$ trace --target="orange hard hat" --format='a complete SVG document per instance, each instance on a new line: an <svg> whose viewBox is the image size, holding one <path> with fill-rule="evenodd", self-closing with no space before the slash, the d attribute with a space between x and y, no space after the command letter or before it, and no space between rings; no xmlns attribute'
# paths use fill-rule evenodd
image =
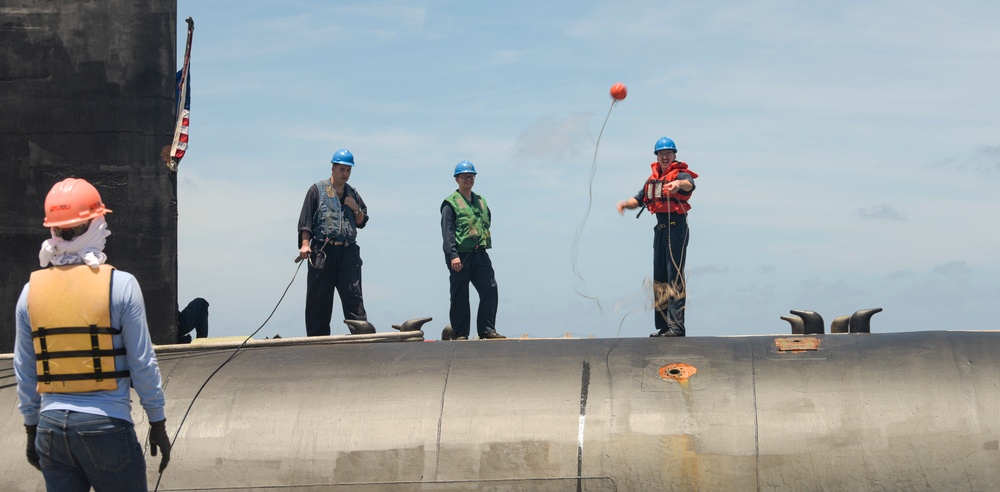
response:
<svg viewBox="0 0 1000 492"><path fill-rule="evenodd" d="M85 223L89 220L105 214L112 211L105 207L97 189L86 180L74 178L68 178L52 186L45 200L45 219L43 223L45 227L71 228Z"/></svg>

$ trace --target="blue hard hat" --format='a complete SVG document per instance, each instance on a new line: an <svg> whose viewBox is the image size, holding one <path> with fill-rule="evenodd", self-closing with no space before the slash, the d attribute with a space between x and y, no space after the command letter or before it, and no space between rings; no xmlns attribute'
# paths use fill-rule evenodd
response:
<svg viewBox="0 0 1000 492"><path fill-rule="evenodd" d="M675 153L677 150L674 141L671 139L666 137L662 137L656 141L654 148L654 155L661 150L673 150Z"/></svg>
<svg viewBox="0 0 1000 492"><path fill-rule="evenodd" d="M460 174L471 174L476 175L477 173L473 164L467 160L463 160L456 165L453 176L457 177Z"/></svg>
<svg viewBox="0 0 1000 492"><path fill-rule="evenodd" d="M338 149L333 155L331 162L333 164L338 164L345 165L353 167L355 165L354 158L353 154L349 150L345 149Z"/></svg>

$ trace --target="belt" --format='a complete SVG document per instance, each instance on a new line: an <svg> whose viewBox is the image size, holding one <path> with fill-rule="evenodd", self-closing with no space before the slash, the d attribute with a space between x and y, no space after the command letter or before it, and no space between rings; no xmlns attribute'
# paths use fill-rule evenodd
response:
<svg viewBox="0 0 1000 492"><path fill-rule="evenodd" d="M658 222L655 228L662 230L671 227L675 227L686 226L686 221L682 220L672 220L668 221Z"/></svg>
<svg viewBox="0 0 1000 492"><path fill-rule="evenodd" d="M329 246L350 246L354 243L344 242L328 242L324 243L321 241L314 241L317 243L322 247Z"/></svg>
<svg viewBox="0 0 1000 492"><path fill-rule="evenodd" d="M658 224L668 224L675 225L678 223L686 222L686 214L669 213L656 213Z"/></svg>

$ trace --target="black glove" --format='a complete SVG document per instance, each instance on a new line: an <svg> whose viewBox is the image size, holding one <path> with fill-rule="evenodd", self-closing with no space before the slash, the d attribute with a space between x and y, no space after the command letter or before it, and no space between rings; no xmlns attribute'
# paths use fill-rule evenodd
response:
<svg viewBox="0 0 1000 492"><path fill-rule="evenodd" d="M36 439L37 425L25 425L27 435L26 456L29 463L34 467L40 471L40 459L36 449L35 440Z"/></svg>
<svg viewBox="0 0 1000 492"><path fill-rule="evenodd" d="M162 473L166 468L170 459L171 443L167 434L165 425L166 419L158 422L151 422L151 428L149 438L151 455L156 457L158 448L162 451L162 458L159 467L159 472Z"/></svg>

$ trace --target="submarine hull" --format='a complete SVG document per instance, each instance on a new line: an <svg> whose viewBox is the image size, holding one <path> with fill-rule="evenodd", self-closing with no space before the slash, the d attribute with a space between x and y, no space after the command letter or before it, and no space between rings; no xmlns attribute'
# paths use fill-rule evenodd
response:
<svg viewBox="0 0 1000 492"><path fill-rule="evenodd" d="M1000 334L993 332L922 332L868 335L762 336L697 338L514 340L443 342L259 344L244 348L205 384L210 375L232 355L235 349L191 346L158 351L167 399L168 432L177 434L169 468L158 477L155 458L146 456L151 488L160 478L159 490L406 491L448 490L558 491L669 490L992 490L1000 480L1000 361ZM8 444L0 450L0 490L45 490L41 474L27 464L23 449L24 433L9 359L0 360L0 397L10 411L2 430ZM136 397L133 414L141 440L149 429Z"/></svg>

